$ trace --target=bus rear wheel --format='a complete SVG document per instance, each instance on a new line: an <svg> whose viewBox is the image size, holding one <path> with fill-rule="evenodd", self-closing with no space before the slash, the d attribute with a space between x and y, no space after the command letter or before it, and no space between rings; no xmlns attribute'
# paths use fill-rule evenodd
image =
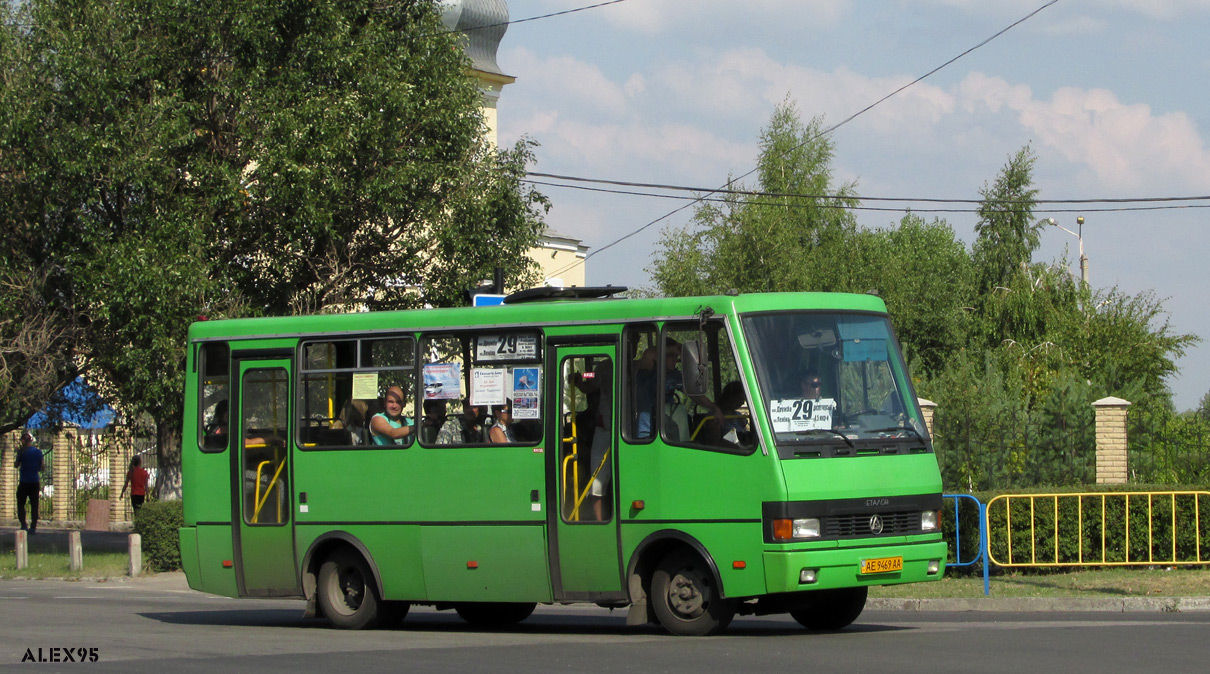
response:
<svg viewBox="0 0 1210 674"><path fill-rule="evenodd" d="M811 598L807 603L796 609L790 611L791 616L802 625L810 630L833 631L842 629L852 624L863 611L868 595L868 587L859 587L829 590L810 591Z"/></svg>
<svg viewBox="0 0 1210 674"><path fill-rule="evenodd" d="M519 623L527 618L532 614L536 607L535 603L476 602L475 602L457 604L454 609L462 619L469 624L480 627L505 627Z"/></svg>
<svg viewBox="0 0 1210 674"><path fill-rule="evenodd" d="M396 623L406 614L407 607L388 606L379 595L369 566L360 555L347 549L340 549L328 556L320 567L317 585L318 602L324 614L334 626L345 629L368 629L377 627L397 615Z"/></svg>
<svg viewBox="0 0 1210 674"><path fill-rule="evenodd" d="M735 614L734 603L722 597L721 592L708 565L697 555L682 551L671 553L662 560L652 576L651 591L654 612L661 625L672 634L682 636L701 636L719 633L729 625Z"/></svg>

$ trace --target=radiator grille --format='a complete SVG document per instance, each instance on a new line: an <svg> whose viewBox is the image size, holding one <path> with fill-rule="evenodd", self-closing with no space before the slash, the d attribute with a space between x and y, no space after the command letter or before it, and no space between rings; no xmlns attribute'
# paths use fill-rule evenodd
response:
<svg viewBox="0 0 1210 674"><path fill-rule="evenodd" d="M824 524L824 537L860 537L900 535L921 532L921 515L920 510L888 513L873 513L833 516L826 517ZM871 520L875 517L879 518L882 526L881 533L874 533L871 528Z"/></svg>

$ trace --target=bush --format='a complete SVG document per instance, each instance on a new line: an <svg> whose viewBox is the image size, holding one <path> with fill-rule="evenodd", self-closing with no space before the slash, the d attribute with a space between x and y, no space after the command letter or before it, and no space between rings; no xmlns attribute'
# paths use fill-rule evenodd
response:
<svg viewBox="0 0 1210 674"><path fill-rule="evenodd" d="M181 569L181 562L179 544L179 530L183 525L183 502L179 500L169 501L148 501L140 509L134 519L134 529L141 537L142 549L146 565L156 572L171 571Z"/></svg>

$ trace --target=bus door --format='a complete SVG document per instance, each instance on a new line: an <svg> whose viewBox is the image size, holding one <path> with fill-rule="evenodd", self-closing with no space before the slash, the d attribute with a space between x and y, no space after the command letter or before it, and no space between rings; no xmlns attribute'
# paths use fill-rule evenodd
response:
<svg viewBox="0 0 1210 674"><path fill-rule="evenodd" d="M298 594L299 584L296 569L293 540L290 453L293 446L290 418L290 360L237 360L238 385L234 392L236 413L231 420L231 435L237 440L233 454L233 512L239 520L233 530L238 585L241 595L277 596Z"/></svg>
<svg viewBox="0 0 1210 674"><path fill-rule="evenodd" d="M546 379L554 390L546 397L551 407L547 416L556 426L548 437L557 439L558 451L548 451L548 463L553 479L549 479L548 522L554 535L550 537L552 573L556 598L577 599L624 598L616 507L615 463L616 441L615 418L616 344L570 346L554 345L548 351L549 365L553 370Z"/></svg>

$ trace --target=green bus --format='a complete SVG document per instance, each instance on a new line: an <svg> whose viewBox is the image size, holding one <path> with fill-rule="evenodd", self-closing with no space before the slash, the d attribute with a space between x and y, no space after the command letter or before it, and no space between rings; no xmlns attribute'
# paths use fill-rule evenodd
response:
<svg viewBox="0 0 1210 674"><path fill-rule="evenodd" d="M352 629L397 625L414 603L455 610L469 624L503 626L523 620L540 604L585 602L627 609L627 625L657 623L676 635L700 635L721 632L736 615L787 613L808 629L843 629L863 611L869 586L941 579L948 551L938 524L942 501L938 464L882 300L875 296L825 293L734 294L691 298L622 299L611 287L522 290L498 306L197 322L189 329L182 461L185 526L179 531L183 566L191 588L228 597L303 597L306 613Z"/></svg>

